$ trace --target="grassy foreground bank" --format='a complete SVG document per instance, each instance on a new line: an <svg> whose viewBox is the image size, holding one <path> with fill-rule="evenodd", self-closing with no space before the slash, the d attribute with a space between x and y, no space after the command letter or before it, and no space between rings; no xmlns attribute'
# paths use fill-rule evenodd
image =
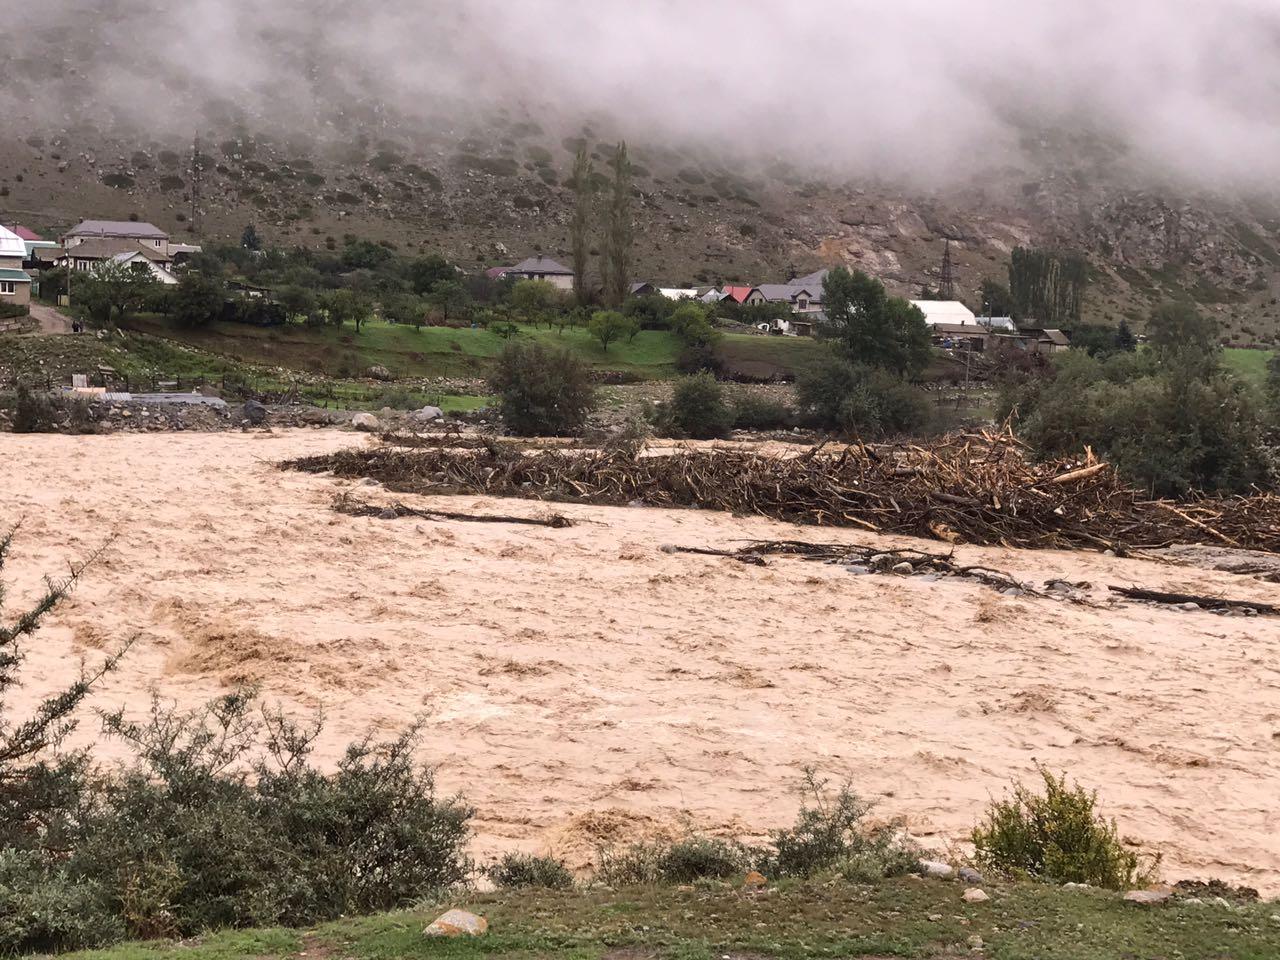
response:
<svg viewBox="0 0 1280 960"><path fill-rule="evenodd" d="M1271 960L1280 955L1280 905L1263 903L1238 906L1173 901L1153 907L1125 903L1114 893L1027 883L986 885L989 903L966 904L959 883L905 878L869 886L839 881L791 881L758 892L734 886L649 887L561 892L526 890L454 898L407 911L333 923L305 931L269 930L219 933L181 944L131 944L71 956L109 960L342 957L363 960L445 957L541 957L698 960L751 957L955 957L977 955L1008 960L1134 960L1138 958L1228 958L1235 960ZM480 913L491 922L485 938L444 941L422 937L422 927L454 905Z"/></svg>

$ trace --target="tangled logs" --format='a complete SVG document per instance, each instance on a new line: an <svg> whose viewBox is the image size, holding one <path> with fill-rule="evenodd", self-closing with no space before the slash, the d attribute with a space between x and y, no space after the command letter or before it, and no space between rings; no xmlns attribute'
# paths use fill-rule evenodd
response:
<svg viewBox="0 0 1280 960"><path fill-rule="evenodd" d="M522 450L489 440L482 449L350 450L288 462L287 468L352 478L373 477L394 492L424 494L467 493L610 505L642 504L660 507L695 507L823 526L840 526L962 543L1035 548L1089 548L1123 553L1178 544L1211 544L1280 553L1280 498L1262 492L1248 497L1204 498L1175 503L1153 500L1121 480L1110 466L1092 459L1036 463L1009 433L949 436L927 446L816 448L798 456L769 456L753 450L733 447L647 451L633 447L597 450Z"/></svg>

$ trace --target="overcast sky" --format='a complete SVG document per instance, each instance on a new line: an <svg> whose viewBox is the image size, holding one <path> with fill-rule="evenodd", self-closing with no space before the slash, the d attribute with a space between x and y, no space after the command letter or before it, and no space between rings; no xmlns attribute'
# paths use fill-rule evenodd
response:
<svg viewBox="0 0 1280 960"><path fill-rule="evenodd" d="M57 121L65 112L98 117L121 112L157 129L191 130L194 101L223 100L265 123L318 124L335 112L471 117L497 107L571 125L608 113L620 134L642 143L657 139L783 157L827 170L890 177L905 170L933 177L1004 161L1022 117L1073 130L1085 121L1117 137L1142 161L1212 184L1233 180L1266 187L1280 163L1280 0L568 0L57 0L45 0L6 11L5 59L53 47L68 58L59 74L24 88L18 114ZM23 62L33 76L51 65Z"/></svg>

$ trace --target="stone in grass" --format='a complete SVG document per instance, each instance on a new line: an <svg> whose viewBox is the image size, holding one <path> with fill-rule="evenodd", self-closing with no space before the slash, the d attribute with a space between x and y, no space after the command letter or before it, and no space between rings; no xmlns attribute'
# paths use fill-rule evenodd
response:
<svg viewBox="0 0 1280 960"><path fill-rule="evenodd" d="M368 413L358 413L353 416L351 423L353 427L359 430L367 432L374 432L380 429L380 423L376 417Z"/></svg>
<svg viewBox="0 0 1280 960"><path fill-rule="evenodd" d="M921 860L918 864L918 869L924 876L939 879L948 880L955 876L955 870L951 865L941 861Z"/></svg>
<svg viewBox="0 0 1280 960"><path fill-rule="evenodd" d="M990 897L986 892L979 888L969 888L964 891L963 900L969 903L983 903L989 901Z"/></svg>
<svg viewBox="0 0 1280 960"><path fill-rule="evenodd" d="M408 419L415 423L429 423L443 418L444 414L441 408L434 406L427 406L409 413Z"/></svg>
<svg viewBox="0 0 1280 960"><path fill-rule="evenodd" d="M971 867L966 866L959 869L959 878L966 883L973 885L980 885L985 881L980 873Z"/></svg>
<svg viewBox="0 0 1280 960"><path fill-rule="evenodd" d="M487 933L488 923L485 918L463 910L451 909L428 925L423 932L425 936L440 937L482 936Z"/></svg>
<svg viewBox="0 0 1280 960"><path fill-rule="evenodd" d="M1126 892L1123 898L1125 902L1143 905L1152 905L1162 903L1170 899L1172 895L1172 889L1167 887L1154 887L1144 890L1134 890Z"/></svg>

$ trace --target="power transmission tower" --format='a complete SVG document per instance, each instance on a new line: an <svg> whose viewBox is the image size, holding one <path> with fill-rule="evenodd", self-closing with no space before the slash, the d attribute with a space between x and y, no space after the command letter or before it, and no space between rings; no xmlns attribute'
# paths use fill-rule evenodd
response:
<svg viewBox="0 0 1280 960"><path fill-rule="evenodd" d="M955 300L955 292L954 271L949 238L945 242L944 253L941 270L939 289L940 298L944 300Z"/></svg>
<svg viewBox="0 0 1280 960"><path fill-rule="evenodd" d="M191 202L190 229L195 236L199 237L202 232L202 198L203 160L201 154L200 138L197 132L194 138L191 166L191 183L190 198Z"/></svg>

